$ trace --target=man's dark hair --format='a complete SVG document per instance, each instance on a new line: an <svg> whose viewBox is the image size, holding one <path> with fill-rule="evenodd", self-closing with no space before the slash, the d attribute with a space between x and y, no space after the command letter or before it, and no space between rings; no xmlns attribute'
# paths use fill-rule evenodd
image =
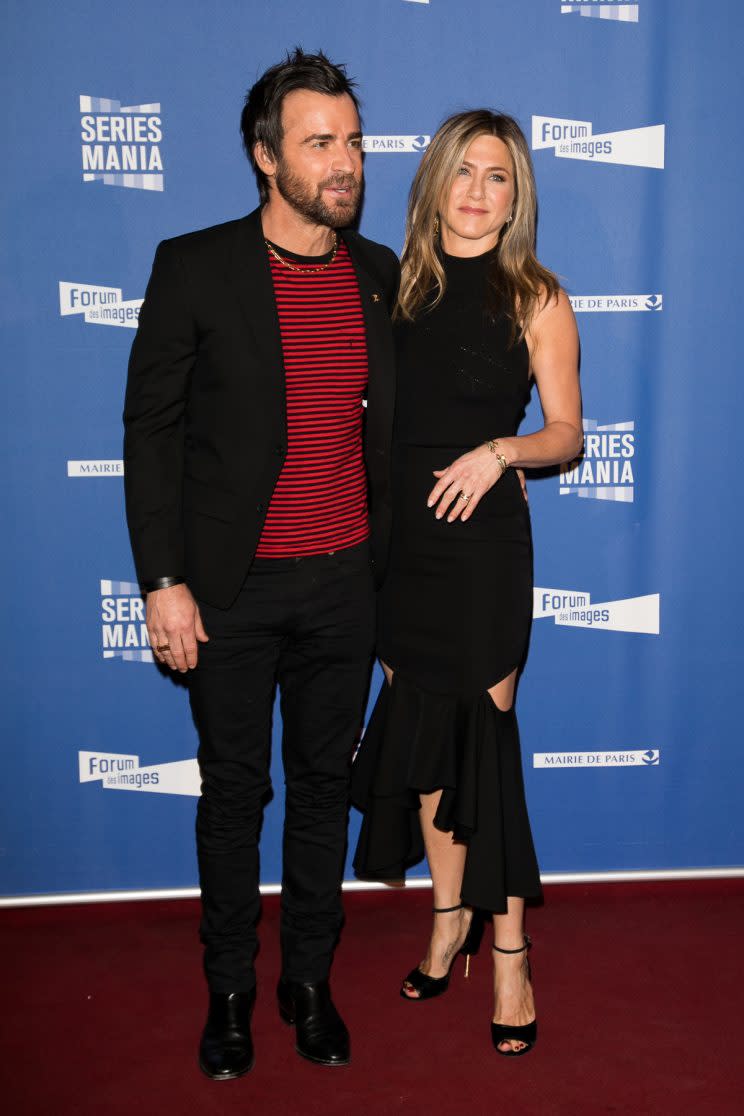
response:
<svg viewBox="0 0 744 1116"><path fill-rule="evenodd" d="M261 204L265 204L270 196L267 177L257 165L254 155L254 145L262 143L267 153L274 158L280 158L283 135L282 122L282 107L284 98L292 91L306 90L332 96L349 95L359 113L359 102L354 92L356 83L346 75L345 66L333 64L322 52L307 54L299 46L281 62L269 68L247 93L242 111L240 124L244 147L256 175Z"/></svg>

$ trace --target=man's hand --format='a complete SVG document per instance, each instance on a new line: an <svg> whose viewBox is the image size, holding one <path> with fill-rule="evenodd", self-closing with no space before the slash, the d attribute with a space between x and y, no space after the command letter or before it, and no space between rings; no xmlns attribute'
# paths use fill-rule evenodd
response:
<svg viewBox="0 0 744 1116"><path fill-rule="evenodd" d="M198 652L197 642L207 642L208 637L204 629L198 607L187 585L182 583L168 588L148 592L146 603L146 619L148 632L153 652L158 661L179 672L183 673L197 666Z"/></svg>

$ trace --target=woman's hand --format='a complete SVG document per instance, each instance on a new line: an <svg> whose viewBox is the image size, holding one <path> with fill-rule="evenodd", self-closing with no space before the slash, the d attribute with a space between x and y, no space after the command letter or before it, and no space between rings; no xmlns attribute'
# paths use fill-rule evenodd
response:
<svg viewBox="0 0 744 1116"><path fill-rule="evenodd" d="M482 445L458 458L446 468L432 471L438 479L428 497L427 506L432 507L437 504L435 515L438 520L447 515L447 521L452 522L459 517L463 521L469 519L483 495L499 481L504 471L496 454L492 453L487 445ZM505 441L499 440L499 451L504 452Z"/></svg>

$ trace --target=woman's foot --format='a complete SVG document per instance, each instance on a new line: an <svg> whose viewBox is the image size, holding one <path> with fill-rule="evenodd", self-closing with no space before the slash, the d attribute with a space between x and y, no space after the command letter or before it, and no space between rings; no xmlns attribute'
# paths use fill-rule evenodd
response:
<svg viewBox="0 0 744 1116"><path fill-rule="evenodd" d="M533 1022L537 1018L527 956L527 949L514 942L498 942L499 948L492 951L494 960L494 1007L493 1022L511 1027L524 1026ZM499 1042L497 1048L500 1052L517 1054L525 1050L527 1043L516 1039L509 1039ZM511 949L517 952L503 953L499 949Z"/></svg>
<svg viewBox="0 0 744 1116"><path fill-rule="evenodd" d="M435 910L432 933L427 955L418 967L421 973L434 979L440 979L447 976L457 953L465 942L473 915L472 908L459 906L452 910ZM403 980L401 991L405 997L411 999L420 999L420 992L407 980Z"/></svg>

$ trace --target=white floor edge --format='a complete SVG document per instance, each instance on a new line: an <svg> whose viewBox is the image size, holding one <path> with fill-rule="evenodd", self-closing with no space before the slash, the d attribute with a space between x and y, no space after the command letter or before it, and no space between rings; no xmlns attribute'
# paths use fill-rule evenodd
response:
<svg viewBox="0 0 744 1116"><path fill-rule="evenodd" d="M106 902L198 898L200 893L198 888L159 889L19 895L0 897L0 908L31 907ZM583 884L592 883L736 878L744 877L744 865L719 868L703 868L665 869L638 871L614 871L591 873L546 873L541 875L543 884ZM345 881L342 888L347 892L378 890L399 891L431 887L431 878L417 877L400 884L392 884L358 881ZM280 884L267 884L260 888L262 894L271 895L280 893Z"/></svg>

